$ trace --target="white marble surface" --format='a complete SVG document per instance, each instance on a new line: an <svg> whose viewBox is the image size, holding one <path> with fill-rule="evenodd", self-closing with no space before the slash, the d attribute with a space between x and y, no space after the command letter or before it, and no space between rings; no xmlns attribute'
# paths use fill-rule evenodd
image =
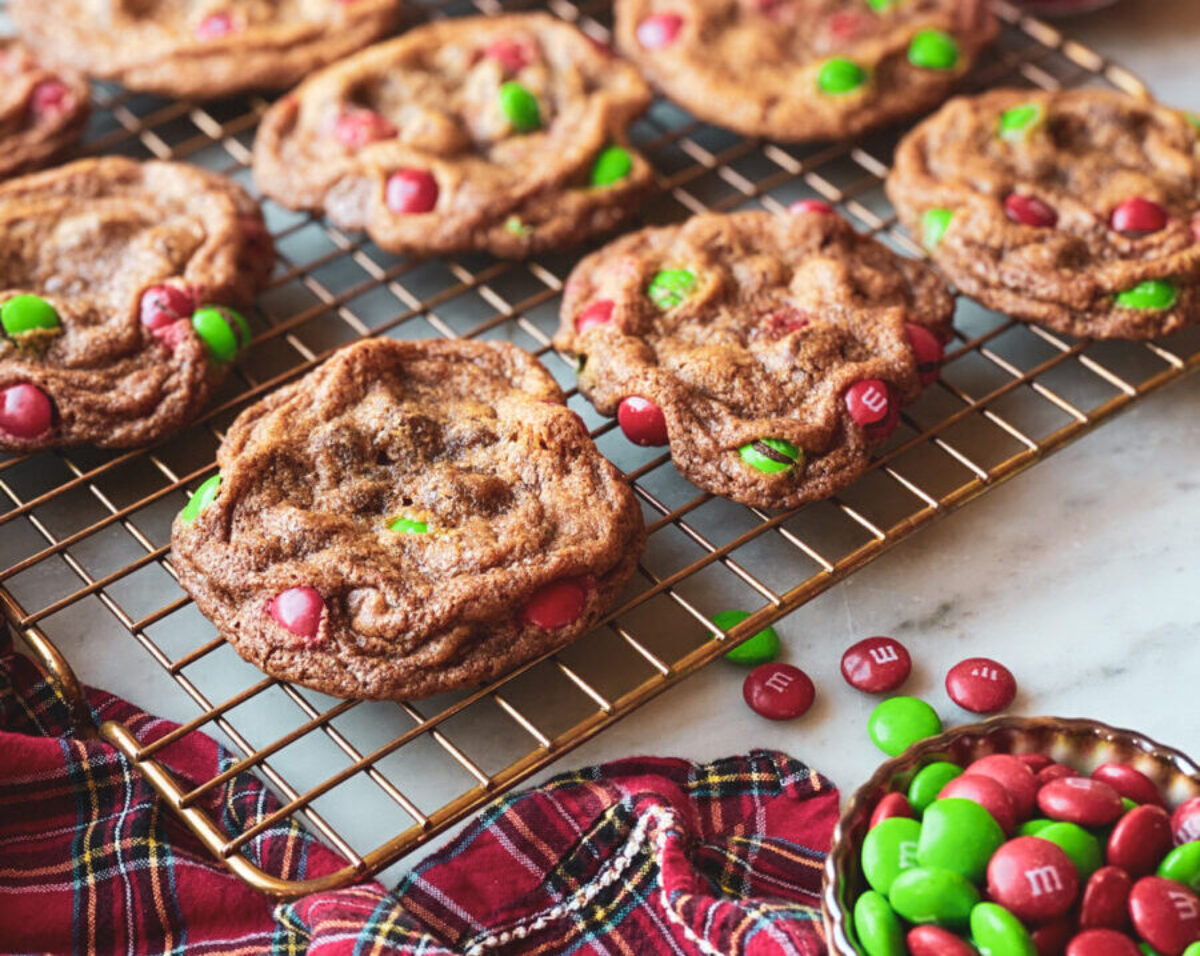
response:
<svg viewBox="0 0 1200 956"><path fill-rule="evenodd" d="M786 643L785 658L809 671L819 687L818 704L803 720L776 725L752 715L741 702L742 670L723 662L710 667L569 756L556 770L645 751L703 759L757 747L778 748L810 763L850 790L864 779L880 759L865 736L865 720L874 700L849 689L837 674L841 650L862 636L885 632L904 640L916 660L916 672L904 690L927 697L950 723L967 719L946 698L940 682L947 668L966 655L994 655L1013 669L1022 689L1015 709L1025 713L1088 716L1140 729L1164 742L1200 753L1200 566L1200 375L1140 402L1135 409L967 508L918 534L778 625ZM1065 30L1141 73L1164 100L1200 107L1200 4L1194 0L1128 0L1115 9L1066 24ZM186 717L195 712L147 656L109 655L104 643L82 641L68 650L85 679L119 692L160 713Z"/></svg>

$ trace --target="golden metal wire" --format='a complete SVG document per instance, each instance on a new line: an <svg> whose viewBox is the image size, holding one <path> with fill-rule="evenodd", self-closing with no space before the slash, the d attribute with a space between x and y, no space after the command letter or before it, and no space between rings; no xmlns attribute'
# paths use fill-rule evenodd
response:
<svg viewBox="0 0 1200 956"><path fill-rule="evenodd" d="M366 240L267 203L266 212L280 250L280 265L255 317L255 344L229 387L181 438L122 454L75 448L52 455L0 458L0 547L0 609L88 724L79 682L55 643L86 625L134 639L105 642L105 654L147 654L199 710L176 731L144 746L120 723L94 729L125 754L200 840L251 886L288 898L376 874L766 626L792 611L922 527L1014 476L1142 397L1200 366L1200 332L1146 344L1096 344L1029 328L960 300L957 339L938 384L904 414L904 428L882 449L868 476L834 500L789 513L770 513L726 503L681 482L664 453L632 449L572 391L601 448L625 470L645 508L651 539L637 580L596 633L565 650L525 665L492 685L426 702L388 704L336 701L242 668L176 584L169 559L169 519L211 468L223 425L255 398L310 369L337 347L365 335L501 337L527 347L568 383L571 371L550 346L558 294L575 256L552 255L524 264L467 256L422 262L386 256ZM645 219L674 220L707 209L759 206L779 212L794 198L817 195L837 204L852 222L903 252L921 254L897 225L880 187L896 134L879 134L859 144L788 146L743 139L697 122L661 100L632 133L658 171L658 194ZM88 151L190 161L225 171L248 184L249 149L264 99L205 105L165 102L98 85ZM1007 26L996 53L976 74L975 85L1022 84L1046 88L1101 83L1146 97L1137 78L1002 0L993 3ZM258 869L244 854L249 843L275 824L302 821L345 857L346 868L319 880L291 881ZM203 797L245 770L259 774L282 800L279 809L240 833L227 833L203 808ZM161 760L170 744L195 729L216 734L235 754L228 768L189 788ZM548 9L601 40L609 39L610 5L599 0L549 0ZM356 832L345 808L370 799L396 815L395 835L383 841ZM488 0L421 7L427 17L515 8ZM750 618L723 634L709 622L722 604L753 608ZM288 758L295 748L317 754L318 780ZM262 714L288 725L262 735Z"/></svg>

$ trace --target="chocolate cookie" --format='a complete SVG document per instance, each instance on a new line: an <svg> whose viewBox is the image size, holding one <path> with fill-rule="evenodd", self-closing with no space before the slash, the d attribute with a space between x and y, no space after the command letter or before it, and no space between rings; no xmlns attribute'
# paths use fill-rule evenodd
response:
<svg viewBox="0 0 1200 956"><path fill-rule="evenodd" d="M55 73L39 64L29 49L18 41L0 38L0 179L46 166L61 157L79 142L90 110L88 84L79 74L69 71Z"/></svg>
<svg viewBox="0 0 1200 956"><path fill-rule="evenodd" d="M260 190L289 208L322 211L341 229L363 229L388 252L442 253L481 249L509 259L577 242L611 228L625 218L652 181L651 167L625 142L624 128L650 104L650 92L631 65L615 60L575 28L543 13L505 16L448 19L423 26L348 59L316 75L271 108L262 121L254 149L255 178Z"/></svg>
<svg viewBox="0 0 1200 956"><path fill-rule="evenodd" d="M1183 114L1118 93L1094 90L1048 92L1012 89L954 100L911 132L899 146L887 190L906 228L923 239L937 264L963 292L991 308L1074 336L1140 339L1162 336L1200 319L1200 133Z"/></svg>
<svg viewBox="0 0 1200 956"><path fill-rule="evenodd" d="M999 24L981 0L615 0L617 45L663 93L701 119L749 135L791 141L839 138L855 135L931 108L946 98L997 34Z"/></svg>
<svg viewBox="0 0 1200 956"><path fill-rule="evenodd" d="M415 698L488 680L575 638L592 627L634 571L645 537L640 509L628 484L596 448L550 375L528 354L510 345L446 340L407 342L368 340L347 347L302 380L275 392L245 411L230 428L218 453L219 474L200 487L173 526L174 563L181 583L241 655L269 674L339 696L358 698Z"/></svg>
<svg viewBox="0 0 1200 956"><path fill-rule="evenodd" d="M74 67L95 78L120 82L129 89L179 97L214 98L251 90L286 89L311 72L369 44L395 27L400 17L401 0L10 0L9 10L21 34L40 55L60 65Z"/></svg>
<svg viewBox="0 0 1200 956"><path fill-rule="evenodd" d="M582 359L579 388L604 415L616 415L625 434L639 445L669 444L675 467L692 482L716 494L756 507L789 508L836 493L867 469L873 444L890 434L898 423L900 406L936 376L944 342L950 338L953 299L928 266L899 256L856 231L821 203L808 202L786 217L762 212L699 215L678 226L645 230L623 237L584 259L568 279L555 346Z"/></svg>
<svg viewBox="0 0 1200 956"><path fill-rule="evenodd" d="M178 164L110 157L86 160L0 184L0 449L23 452L86 442L107 447L143 446L181 427L196 415L250 334L243 318L223 305L248 303L267 279L275 255L256 203L233 182L217 174Z"/></svg>

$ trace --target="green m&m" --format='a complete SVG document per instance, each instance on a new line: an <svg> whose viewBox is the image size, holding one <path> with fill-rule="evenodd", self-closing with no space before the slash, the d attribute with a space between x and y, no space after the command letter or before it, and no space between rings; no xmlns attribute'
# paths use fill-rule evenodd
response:
<svg viewBox="0 0 1200 956"><path fill-rule="evenodd" d="M905 871L896 878L889 894L889 901L896 913L910 922L919 924L932 923L951 928L962 927L968 924L971 911L980 899L978 889L963 876L951 870L919 866Z"/></svg>
<svg viewBox="0 0 1200 956"><path fill-rule="evenodd" d="M739 447L738 453L744 463L761 472L768 474L777 474L790 471L798 464L803 464L805 454L797 446L783 439L775 438L763 438Z"/></svg>
<svg viewBox="0 0 1200 956"><path fill-rule="evenodd" d="M920 838L916 857L921 866L951 870L976 883L981 882L986 874L989 860L1005 841L1004 831L990 813L979 804L966 799L950 798L934 801L926 810L922 817Z"/></svg>
<svg viewBox="0 0 1200 956"><path fill-rule="evenodd" d="M1045 839L1059 846L1071 861L1078 873L1080 884L1085 884L1092 874L1103 865L1103 856L1100 843L1095 836L1077 824L1066 822L1056 822L1039 830L1034 836L1039 839Z"/></svg>
<svg viewBox="0 0 1200 956"><path fill-rule="evenodd" d="M945 785L963 773L963 769L956 764L945 761L936 761L922 768L913 778L906 794L911 806L918 812L922 812L935 801Z"/></svg>
<svg viewBox="0 0 1200 956"><path fill-rule="evenodd" d="M647 288L647 295L660 310L666 311L679 305L685 300L696 285L697 279L694 273L686 269L671 269L658 272L652 279Z"/></svg>
<svg viewBox="0 0 1200 956"><path fill-rule="evenodd" d="M867 4L873 11L880 12L886 11L894 6L897 0L867 0Z"/></svg>
<svg viewBox="0 0 1200 956"><path fill-rule="evenodd" d="M513 127L520 132L531 132L540 128L541 124L540 106L536 97L523 85L514 81L508 81L501 85L499 92L499 102L502 113Z"/></svg>
<svg viewBox="0 0 1200 956"><path fill-rule="evenodd" d="M918 865L917 850L923 824L915 820L903 817L893 817L882 821L868 831L863 841L861 856L863 875L874 890L884 894L889 893L894 882L901 873Z"/></svg>
<svg viewBox="0 0 1200 956"><path fill-rule="evenodd" d="M1016 836L1036 836L1044 829L1054 824L1055 821L1045 818L1034 818L1021 824L1016 831Z"/></svg>
<svg viewBox="0 0 1200 956"><path fill-rule="evenodd" d="M516 215L510 215L504 222L504 229L511 234L520 237L524 237L528 235L533 231L531 227L527 225Z"/></svg>
<svg viewBox="0 0 1200 956"><path fill-rule="evenodd" d="M401 534L424 534L428 532L428 524L425 522L406 517L401 517L391 522L388 526L390 531Z"/></svg>
<svg viewBox="0 0 1200 956"><path fill-rule="evenodd" d="M196 333L205 343L213 360L223 364L233 360L241 348L248 346L251 338L250 328L244 317L233 309L214 306L203 306L192 315L191 324Z"/></svg>
<svg viewBox="0 0 1200 956"><path fill-rule="evenodd" d="M931 706L917 697L899 696L884 701L877 705L868 719L868 734L877 747L889 756L897 756L919 740L938 734L942 729L940 718Z"/></svg>
<svg viewBox="0 0 1200 956"><path fill-rule="evenodd" d="M781 643L778 635L773 627L768 626L724 655L727 660L741 665L754 666L775 660L779 655ZM732 609L719 612L712 616L712 622L725 633L752 615L747 611Z"/></svg>
<svg viewBox="0 0 1200 956"><path fill-rule="evenodd" d="M822 92L832 95L842 95L855 91L867 82L867 73L859 64L845 57L834 57L825 61L819 69L817 77L817 85Z"/></svg>
<svg viewBox="0 0 1200 956"><path fill-rule="evenodd" d="M204 481L195 491L181 512L180 517L184 524L192 524L208 506L212 504L218 494L222 480L220 474L216 474Z"/></svg>
<svg viewBox="0 0 1200 956"><path fill-rule="evenodd" d="M633 166L633 161L630 153L622 147L613 145L605 148L596 158L591 173L591 182L593 186L601 187L611 185L625 178L631 173Z"/></svg>
<svg viewBox="0 0 1200 956"><path fill-rule="evenodd" d="M923 236L923 243L926 249L931 250L935 249L940 243L951 224L954 217L954 212L948 209L940 208L931 208L925 212L922 218Z"/></svg>
<svg viewBox="0 0 1200 956"><path fill-rule="evenodd" d="M1029 932L1015 915L1003 907L991 902L983 902L976 905L971 911L969 924L973 941L983 956L1037 956L1038 951Z"/></svg>
<svg viewBox="0 0 1200 956"><path fill-rule="evenodd" d="M1044 114L1042 106L1034 103L1026 103L1011 108L1002 114L998 123L998 134L1000 138L1008 142L1018 142L1026 140L1041 122Z"/></svg>
<svg viewBox="0 0 1200 956"><path fill-rule="evenodd" d="M1116 303L1124 308L1144 310L1166 310L1174 305L1178 297L1178 290L1175 284L1166 280L1145 280L1132 288L1118 294L1115 298Z"/></svg>
<svg viewBox="0 0 1200 956"><path fill-rule="evenodd" d="M951 35L943 31L928 29L917 32L911 41L908 52L909 63L921 68L935 70L949 70L954 68L959 60L959 46Z"/></svg>
<svg viewBox="0 0 1200 956"><path fill-rule="evenodd" d="M1194 891L1200 892L1200 842L1193 841L1176 847L1162 860L1157 871L1158 876L1184 884Z"/></svg>
<svg viewBox="0 0 1200 956"><path fill-rule="evenodd" d="M25 294L15 296L0 306L0 324L7 335L14 336L40 331L51 331L59 328L60 320L56 311L50 303L38 296Z"/></svg>
<svg viewBox="0 0 1200 956"><path fill-rule="evenodd" d="M855 903L853 914L853 924L860 944L868 956L907 956L904 930L899 919L884 896L872 890L862 894Z"/></svg>
<svg viewBox="0 0 1200 956"><path fill-rule="evenodd" d="M1196 941L1188 946L1183 952L1182 956L1200 956L1200 941ZM1148 956L1152 956L1152 954L1148 954ZM1142 944L1145 946L1149 944Z"/></svg>

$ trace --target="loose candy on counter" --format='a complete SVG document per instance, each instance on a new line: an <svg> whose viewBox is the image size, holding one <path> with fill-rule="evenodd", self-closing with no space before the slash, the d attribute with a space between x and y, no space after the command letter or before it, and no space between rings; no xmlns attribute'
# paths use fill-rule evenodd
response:
<svg viewBox="0 0 1200 956"><path fill-rule="evenodd" d="M1141 952L1136 944L1129 936L1111 929L1091 929L1083 932L1071 939L1066 950L1066 956L1141 956Z"/></svg>
<svg viewBox="0 0 1200 956"><path fill-rule="evenodd" d="M1079 876L1070 858L1056 845L1038 837L1018 837L1001 846L986 865L988 895L1023 920L1034 922L1045 922L1065 915L1073 906L1079 890Z"/></svg>
<svg viewBox="0 0 1200 956"><path fill-rule="evenodd" d="M897 756L917 741L939 734L942 729L941 719L929 704L915 697L900 696L885 700L875 707L868 720L868 732L871 739L879 749L889 756Z"/></svg>
<svg viewBox="0 0 1200 956"><path fill-rule="evenodd" d="M858 898L853 909L853 921L860 942L869 956L903 956L906 952L904 931L900 921L885 897L874 891L867 891Z"/></svg>
<svg viewBox="0 0 1200 956"><path fill-rule="evenodd" d="M875 636L859 641L846 650L841 661L841 673L848 684L867 693L881 693L895 690L905 682L910 674L912 666L911 656L904 645L892 638L884 636Z"/></svg>
<svg viewBox="0 0 1200 956"><path fill-rule="evenodd" d="M1173 847L1169 815L1161 807L1148 804L1138 807L1124 814L1115 825L1108 839L1106 857L1108 863L1119 867L1135 879L1154 873L1158 865Z"/></svg>
<svg viewBox="0 0 1200 956"><path fill-rule="evenodd" d="M945 686L949 697L959 706L974 713L989 714L1000 712L1010 706L1017 692L1016 680L1010 670L998 662L988 658L977 657L964 660L952 667L946 675Z"/></svg>
<svg viewBox="0 0 1200 956"><path fill-rule="evenodd" d="M1200 893L1200 842L1193 841L1175 848L1164 857L1157 869L1156 876L1174 880L1189 887L1192 891Z"/></svg>
<svg viewBox="0 0 1200 956"><path fill-rule="evenodd" d="M1086 882L1103 864L1103 855L1100 842L1095 836L1079 825L1067 822L1055 822L1038 832L1037 838L1052 842L1065 852L1072 862L1078 874L1080 880Z"/></svg>
<svg viewBox="0 0 1200 956"><path fill-rule="evenodd" d="M815 698L815 687L810 677L803 671L791 665L775 662L760 665L750 672L743 683L743 696L749 707L761 716L773 720L789 720L803 715L811 706Z"/></svg>
<svg viewBox="0 0 1200 956"><path fill-rule="evenodd" d="M974 907L970 915L971 936L983 956L1036 956L1036 947L1027 929L1015 915L1003 907L991 902L981 902Z"/></svg>
<svg viewBox="0 0 1200 956"><path fill-rule="evenodd" d="M884 821L870 830L863 841L861 858L863 874L871 888L884 895L888 894L896 878L903 872L917 865L918 844L923 825L914 819L896 817Z"/></svg>
<svg viewBox="0 0 1200 956"><path fill-rule="evenodd" d="M1131 877L1119 867L1110 865L1097 870L1087 881L1083 892L1079 915L1079 925L1081 929L1106 929L1123 930L1129 926L1128 900L1133 884Z"/></svg>
<svg viewBox="0 0 1200 956"><path fill-rule="evenodd" d="M1038 782L1033 773L1025 763L1012 755L1004 754L993 754L974 761L967 768L967 773L980 774L993 778L1007 790L1012 800L1018 820L1024 820L1031 816L1037 799L1038 789Z"/></svg>
<svg viewBox="0 0 1200 956"><path fill-rule="evenodd" d="M780 653L781 641L774 627L768 626L736 647L725 653L725 659L738 664L755 666L774 661ZM751 616L750 612L737 609L730 609L713 614L712 622L723 631L728 631Z"/></svg>
<svg viewBox="0 0 1200 956"><path fill-rule="evenodd" d="M1124 764L1106 763L1093 770L1091 777L1106 783L1124 797L1132 800L1139 804L1150 804L1165 808L1165 803L1160 791L1150 778L1135 768Z"/></svg>
<svg viewBox="0 0 1200 956"><path fill-rule="evenodd" d="M1087 827L1102 827L1114 823L1125 811L1120 795L1105 782L1084 777L1068 777L1045 784L1037 791L1037 805L1046 816L1056 820L1075 823Z"/></svg>
<svg viewBox="0 0 1200 956"><path fill-rule="evenodd" d="M952 798L937 800L926 809L921 821L916 860L923 867L951 870L976 883L981 882L988 870L989 861L1004 843L1005 837L1000 825L982 806L969 800Z"/></svg>
<svg viewBox="0 0 1200 956"><path fill-rule="evenodd" d="M947 930L933 924L917 925L908 931L906 941L910 956L976 956L976 950L962 938Z"/></svg>
<svg viewBox="0 0 1200 956"><path fill-rule="evenodd" d="M1135 882L1129 898L1129 911L1135 929L1140 937L1165 956L1182 956L1183 951L1194 942L1200 941L1200 898L1186 887L1174 881L1155 876L1149 876Z"/></svg>
<svg viewBox="0 0 1200 956"><path fill-rule="evenodd" d="M870 819L869 827L874 828L886 819L901 818L916 819L916 814L908 799L904 794L894 792L885 795L877 804Z"/></svg>
<svg viewBox="0 0 1200 956"><path fill-rule="evenodd" d="M964 927L968 924L971 911L979 901L979 891L970 881L955 871L925 866L908 869L900 874L892 885L889 900L894 911L909 922L920 924L933 923L948 927Z"/></svg>
<svg viewBox="0 0 1200 956"><path fill-rule="evenodd" d="M961 798L977 803L989 812L1006 834L1012 833L1016 825L1016 815L1012 799L1007 790L994 779L980 774L967 773L952 780L943 788L938 799Z"/></svg>
<svg viewBox="0 0 1200 956"><path fill-rule="evenodd" d="M919 812L923 813L928 806L933 803L949 782L962 775L964 769L956 764L946 761L934 761L925 766L915 774L909 786L907 793L909 803Z"/></svg>

